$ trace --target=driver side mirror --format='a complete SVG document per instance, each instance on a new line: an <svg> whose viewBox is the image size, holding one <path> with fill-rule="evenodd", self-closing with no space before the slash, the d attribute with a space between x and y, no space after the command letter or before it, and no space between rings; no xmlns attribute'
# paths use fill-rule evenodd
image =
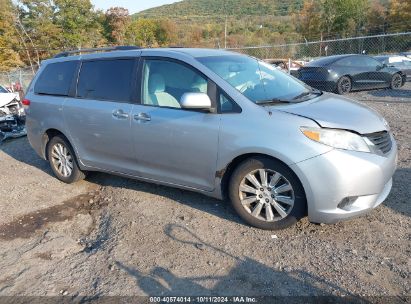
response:
<svg viewBox="0 0 411 304"><path fill-rule="evenodd" d="M184 93L181 98L180 101L181 108L188 109L207 110L211 111L212 109L212 103L208 95L204 93L190 92L186 93Z"/></svg>

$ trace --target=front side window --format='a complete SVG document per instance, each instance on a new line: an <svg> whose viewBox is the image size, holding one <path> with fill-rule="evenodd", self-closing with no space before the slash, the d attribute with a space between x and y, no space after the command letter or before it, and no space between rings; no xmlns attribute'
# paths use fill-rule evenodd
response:
<svg viewBox="0 0 411 304"><path fill-rule="evenodd" d="M147 105L163 107L180 108L180 100L183 94L190 92L207 93L208 85L207 79L200 73L190 68L183 64L172 61L153 59L148 59L144 61L143 74L143 104Z"/></svg>
<svg viewBox="0 0 411 304"><path fill-rule="evenodd" d="M362 62L363 64L361 65L372 68L377 68L375 67L381 66L381 63L374 59L373 58L365 57L364 58L358 57Z"/></svg>
<svg viewBox="0 0 411 304"><path fill-rule="evenodd" d="M239 113L241 112L241 108L230 98L224 93L220 91L218 99L220 105L220 109L221 113Z"/></svg>
<svg viewBox="0 0 411 304"><path fill-rule="evenodd" d="M46 66L36 82L34 89L35 94L62 96L68 96L78 62L76 61L66 61L68 62L51 63Z"/></svg>
<svg viewBox="0 0 411 304"><path fill-rule="evenodd" d="M119 102L127 102L131 101L133 82L134 59L115 59L111 60L84 61L82 65L79 77L77 92L77 97L87 99L103 100Z"/></svg>
<svg viewBox="0 0 411 304"><path fill-rule="evenodd" d="M270 64L263 62L251 57L239 55L225 55L221 56L213 56L197 58L200 62L217 74L253 102L261 104L277 102L288 102L286 103L300 102L309 98L308 96L317 94L312 89L303 83L296 79L279 70Z"/></svg>
<svg viewBox="0 0 411 304"><path fill-rule="evenodd" d="M411 60L407 59L404 59L402 62L403 65L407 66L411 66Z"/></svg>

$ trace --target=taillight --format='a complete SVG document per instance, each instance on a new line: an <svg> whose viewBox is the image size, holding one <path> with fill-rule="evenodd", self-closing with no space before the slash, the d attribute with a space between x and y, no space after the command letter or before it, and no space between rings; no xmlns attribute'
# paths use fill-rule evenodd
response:
<svg viewBox="0 0 411 304"><path fill-rule="evenodd" d="M30 104L30 100L26 99L23 99L22 104L25 106L29 106Z"/></svg>

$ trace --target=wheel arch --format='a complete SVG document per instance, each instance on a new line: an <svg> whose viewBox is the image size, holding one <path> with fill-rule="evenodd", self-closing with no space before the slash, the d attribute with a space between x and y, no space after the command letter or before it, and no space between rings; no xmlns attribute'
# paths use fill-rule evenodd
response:
<svg viewBox="0 0 411 304"><path fill-rule="evenodd" d="M50 139L56 136L61 136L65 138L73 150L77 159L78 159L77 152L74 148L67 136L64 133L57 129L53 128L48 128L44 133L42 137L42 151L44 158L44 159L48 160L47 146Z"/></svg>
<svg viewBox="0 0 411 304"><path fill-rule="evenodd" d="M271 155L266 154L262 153L246 153L237 156L222 170L216 172L216 177L221 179L220 180L221 195L223 199L228 199L229 182L235 169L243 162L248 159L257 157L261 157L266 158L277 161L281 163L289 169L293 173L300 183L306 197L306 191L304 185L302 181L298 175L287 163L280 159Z"/></svg>
<svg viewBox="0 0 411 304"><path fill-rule="evenodd" d="M392 75L399 74L402 78L402 86L404 86L407 81L407 77L406 73L403 72L403 71L399 71L395 73Z"/></svg>
<svg viewBox="0 0 411 304"><path fill-rule="evenodd" d="M348 74L343 74L345 75L342 75L338 78L337 83L342 77L346 77L350 79L351 83L351 88L353 85L353 79L352 75Z"/></svg>

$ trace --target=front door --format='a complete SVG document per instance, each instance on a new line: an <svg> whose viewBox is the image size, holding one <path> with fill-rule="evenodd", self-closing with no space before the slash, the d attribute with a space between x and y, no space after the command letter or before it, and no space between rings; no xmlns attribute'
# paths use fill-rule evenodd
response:
<svg viewBox="0 0 411 304"><path fill-rule="evenodd" d="M373 58L364 56L362 62L363 66L367 71L365 82L368 88L382 88L390 85L391 79L391 75L383 67L381 63Z"/></svg>
<svg viewBox="0 0 411 304"><path fill-rule="evenodd" d="M184 63L172 60L155 58L157 59L145 59L142 63L142 85L141 104L133 106L131 125L135 148L135 155L141 176L160 181L208 191L212 191L214 187L220 124L220 115L208 112L181 109L179 100L185 92L208 92L208 81L204 75Z"/></svg>

